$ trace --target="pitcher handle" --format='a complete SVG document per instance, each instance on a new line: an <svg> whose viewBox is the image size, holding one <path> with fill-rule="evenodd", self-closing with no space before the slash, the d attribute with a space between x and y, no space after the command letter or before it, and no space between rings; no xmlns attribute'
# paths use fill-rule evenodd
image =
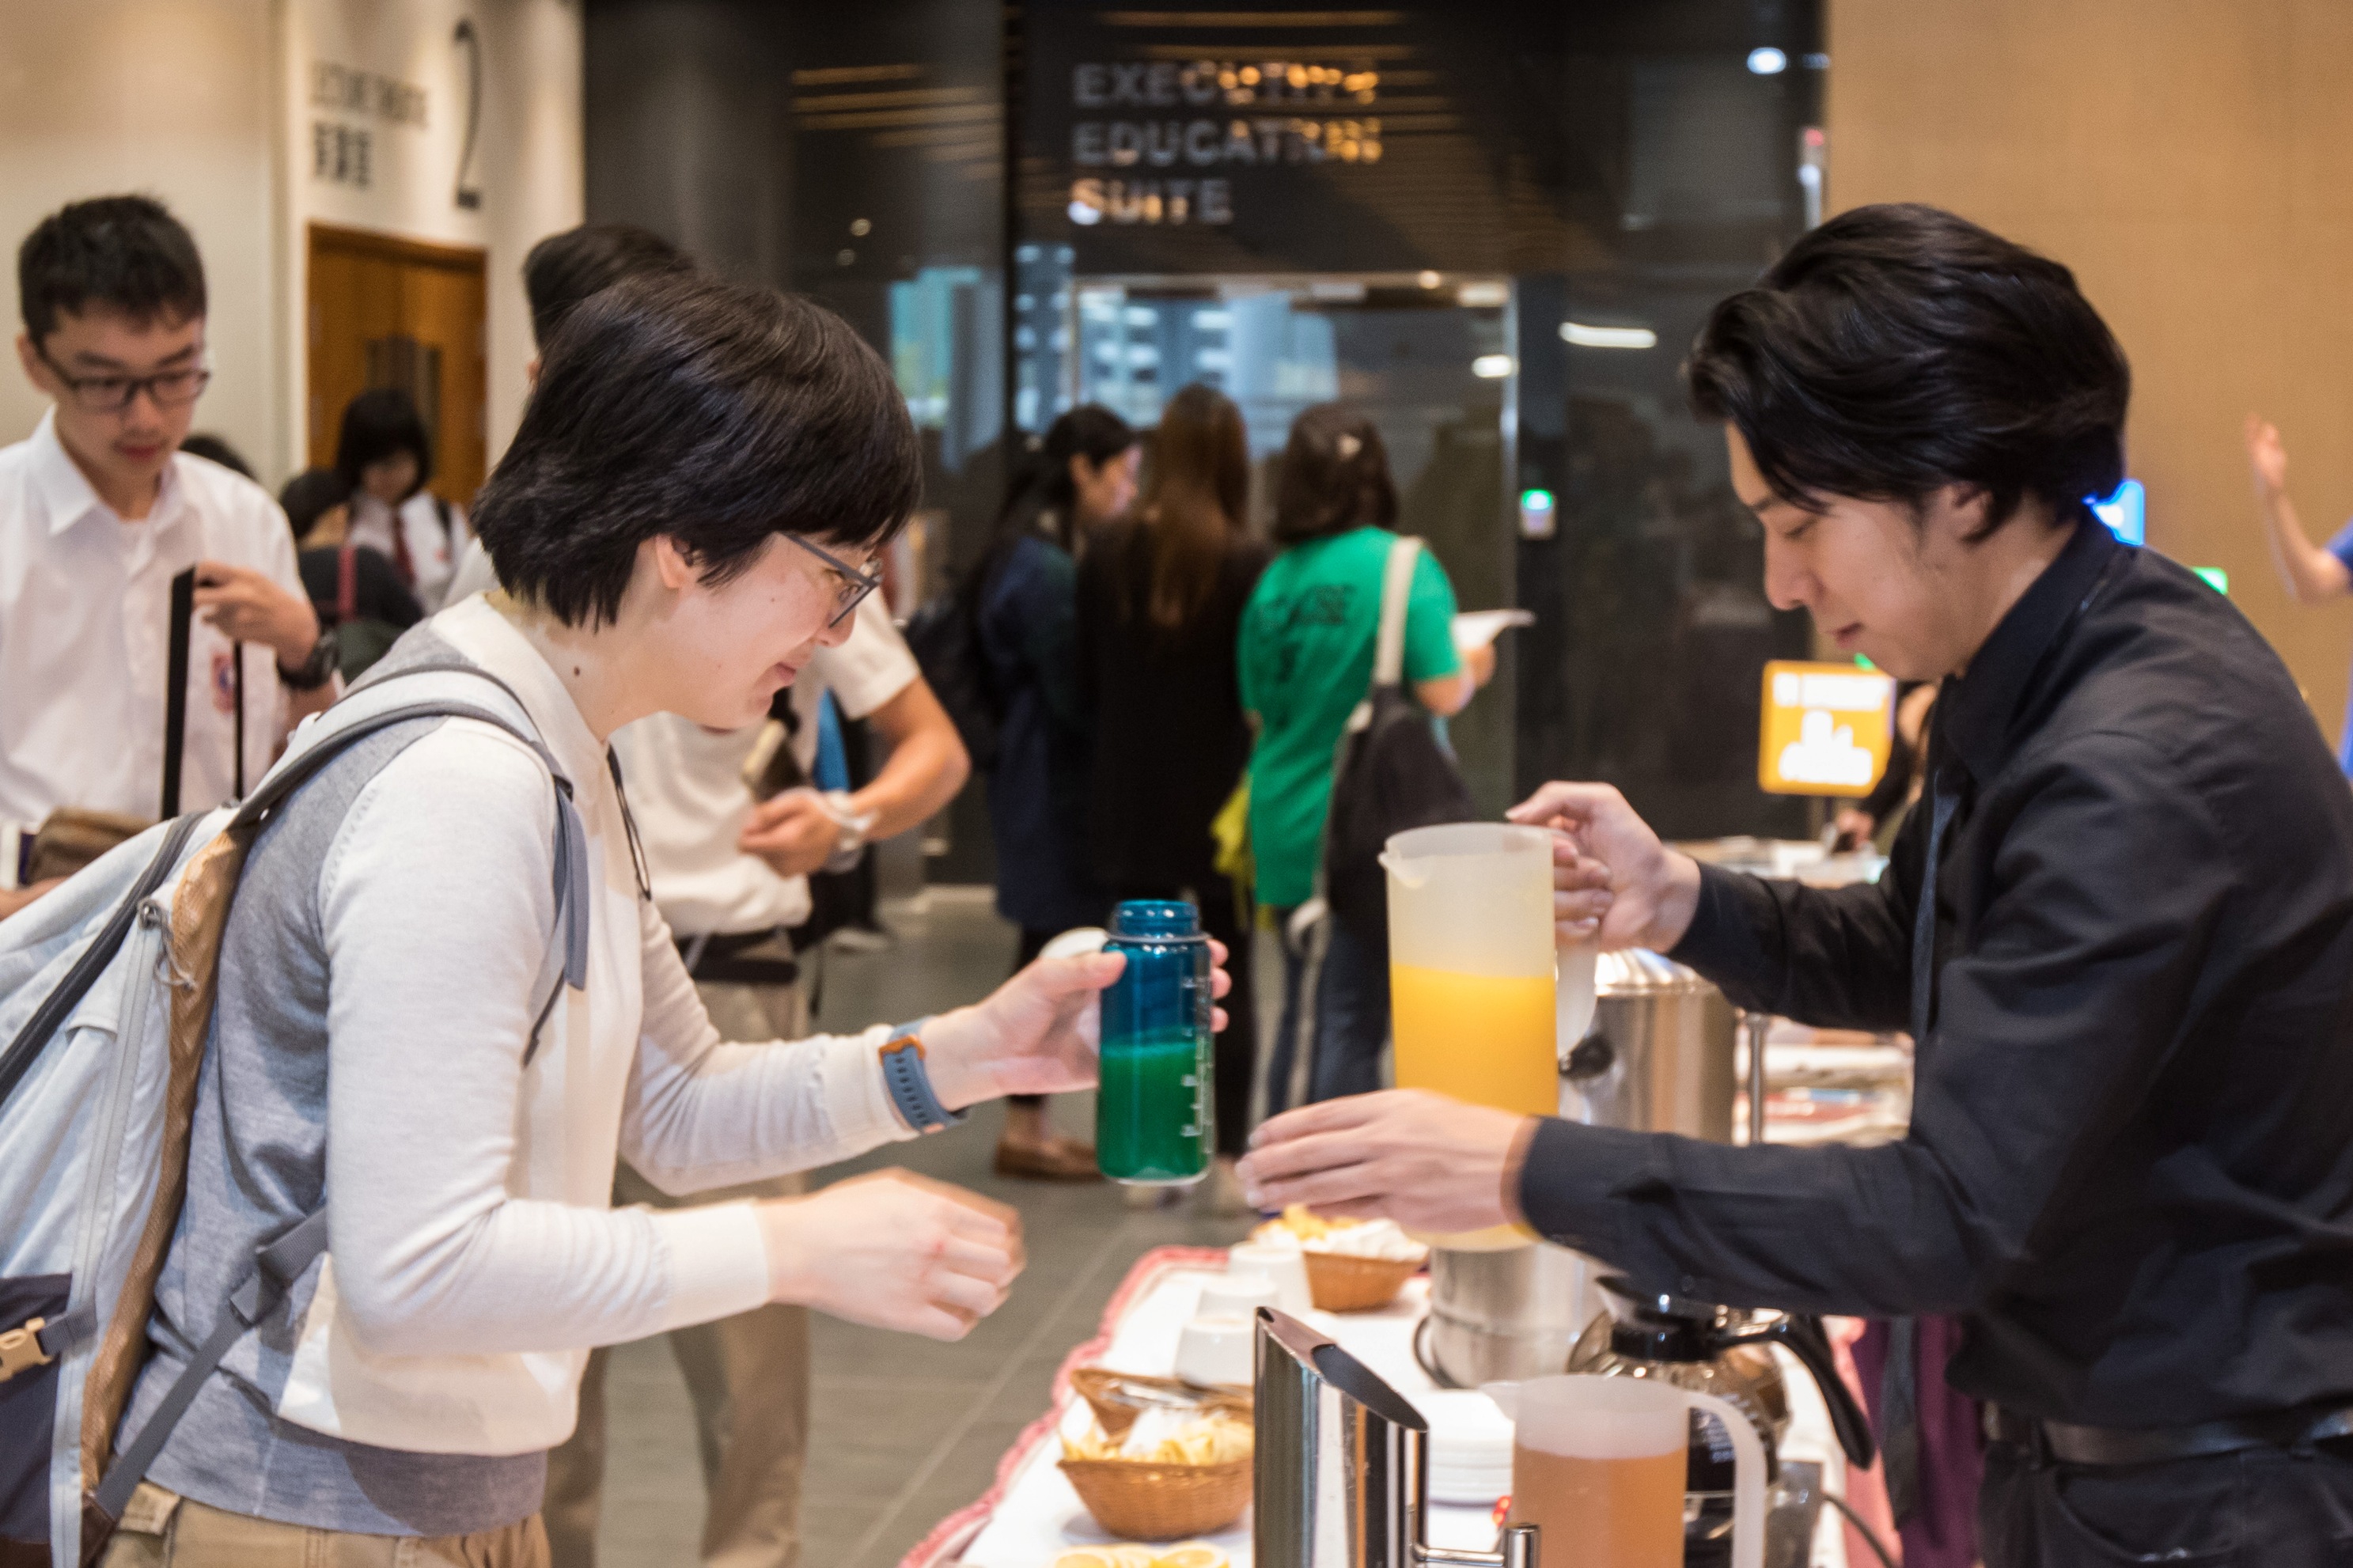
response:
<svg viewBox="0 0 2353 1568"><path fill-rule="evenodd" d="M1717 1416L1734 1445L1736 1458L1735 1515L1731 1568L1762 1568L1767 1505L1765 1457L1762 1443L1748 1417L1728 1401L1708 1394L1683 1391L1692 1406Z"/></svg>

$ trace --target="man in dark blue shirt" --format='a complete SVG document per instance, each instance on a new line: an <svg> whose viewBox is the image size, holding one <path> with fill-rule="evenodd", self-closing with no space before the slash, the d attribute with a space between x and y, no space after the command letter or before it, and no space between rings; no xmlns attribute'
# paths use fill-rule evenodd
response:
<svg viewBox="0 0 2353 1568"><path fill-rule="evenodd" d="M2129 382L2124 357L2064 268L1934 208L1878 206L1847 213L1801 240L1758 284L1716 308L1685 370L1697 410L1725 421L1733 486L1766 529L1768 595L1899 678L1940 680L1923 795L1878 885L1820 890L1703 868L1665 847L1608 785L1549 784L1513 815L1560 830L1557 912L1568 938L1668 951L1716 981L1736 1003L1826 1026L1910 1030L1917 1042L1913 1122L1904 1141L1879 1148L1737 1147L1524 1117L1398 1091L1309 1108L1267 1124L1242 1173L1261 1197L1454 1231L1515 1218L1662 1291L1726 1303L1890 1317L1959 1313L1965 1336L1947 1376L1989 1408L1980 1543L1989 1568L2165 1560L2304 1568L2353 1562L2353 803L2287 670L2235 608L2176 564L2115 541L2078 500L2115 489Z"/></svg>

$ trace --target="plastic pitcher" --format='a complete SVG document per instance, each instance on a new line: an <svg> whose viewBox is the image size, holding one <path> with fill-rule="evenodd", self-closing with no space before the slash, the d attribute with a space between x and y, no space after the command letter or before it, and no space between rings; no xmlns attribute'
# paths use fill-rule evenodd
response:
<svg viewBox="0 0 2353 1568"><path fill-rule="evenodd" d="M1381 861L1387 870L1396 1082L1523 1114L1553 1115L1558 1107L1558 1033L1552 919L1551 834L1544 829L1471 822L1413 830L1389 837ZM1436 1239L1440 1246L1471 1249L1523 1245L1529 1237L1506 1226Z"/></svg>
<svg viewBox="0 0 2353 1568"><path fill-rule="evenodd" d="M1484 1390L1515 1423L1510 1523L1537 1525L1541 1542L1576 1541L1580 1568L1681 1568L1684 1548L1684 1507L1692 1411L1704 1410L1716 1416L1734 1444L1736 1468L1732 1568L1761 1568L1766 1519L1766 1460L1763 1447L1747 1417L1726 1400L1649 1379L1556 1375L1516 1383L1486 1384Z"/></svg>

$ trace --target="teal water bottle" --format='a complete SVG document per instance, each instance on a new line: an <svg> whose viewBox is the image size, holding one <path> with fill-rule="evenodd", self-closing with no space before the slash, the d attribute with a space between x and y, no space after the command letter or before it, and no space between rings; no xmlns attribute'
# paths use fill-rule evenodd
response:
<svg viewBox="0 0 2353 1568"><path fill-rule="evenodd" d="M1207 1173L1214 1144L1211 956L1196 906L1184 901L1131 900L1119 904L1103 951L1124 953L1127 967L1102 997L1096 1146L1099 1168L1109 1179L1134 1185L1170 1185L1195 1183Z"/></svg>

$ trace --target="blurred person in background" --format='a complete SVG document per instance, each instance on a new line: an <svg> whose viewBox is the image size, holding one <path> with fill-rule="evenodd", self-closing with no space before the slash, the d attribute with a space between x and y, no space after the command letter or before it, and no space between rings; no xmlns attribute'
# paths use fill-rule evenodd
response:
<svg viewBox="0 0 2353 1568"><path fill-rule="evenodd" d="M1199 905L1204 928L1230 950L1229 1026L1216 1037L1217 1173L1212 1201L1241 1212L1234 1163L1245 1148L1256 1051L1256 1022L1250 987L1250 893L1215 869L1211 824L1234 792L1249 759L1251 736L1240 705L1236 661L1241 614L1266 561L1266 550L1247 533L1249 461L1243 417L1233 401L1206 385L1192 384L1172 396L1153 436L1148 485L1131 519L1110 521L1097 530L1077 566L1077 664L1081 705L1092 740L1087 821L1092 868L1111 899L1187 899Z"/></svg>
<svg viewBox="0 0 2353 1568"><path fill-rule="evenodd" d="M997 869L996 909L1020 930L1015 969L1026 966L1063 930L1101 923L1108 915L1108 896L1089 871L1087 740L1078 678L1076 562L1090 533L1125 513L1135 494L1141 448L1134 430L1110 410L1089 404L1060 416L1011 487L997 521L995 540L975 573L976 625L983 659L1002 710L998 753L987 792ZM1078 1181L1099 1180L1092 1144L1051 1131L1042 1096L1010 1096L995 1169L1008 1176Z"/></svg>
<svg viewBox="0 0 2353 1568"><path fill-rule="evenodd" d="M27 836L59 808L85 808L153 820L163 800L173 578L194 568L196 618L190 628L180 804L209 808L262 776L291 723L333 699L332 651L301 588L285 521L268 492L224 466L181 451L211 371L206 339L207 291L193 237L161 204L143 196L110 196L69 204L37 225L18 251L21 368L51 405L28 439L0 450L0 821ZM12 868L0 868L0 916L27 901Z"/></svg>
<svg viewBox="0 0 2353 1568"><path fill-rule="evenodd" d="M337 643L337 666L346 680L354 679L387 651L402 632L424 618L424 610L392 563L379 550L349 540L349 491L341 476L333 469L311 468L288 481L279 499L298 545L298 570L320 621Z"/></svg>
<svg viewBox="0 0 2353 1568"><path fill-rule="evenodd" d="M383 552L429 614L445 604L455 571L471 534L463 509L426 489L435 471L429 437L417 405L407 392L396 387L377 387L358 394L344 409L339 433L334 469L347 488L351 542Z"/></svg>
<svg viewBox="0 0 2353 1568"><path fill-rule="evenodd" d="M630 224L581 225L542 238L525 257L523 273L535 350L526 376L535 384L542 359L564 320L586 300L628 277L683 274L694 270L694 261L664 237ZM485 547L477 537L465 547L443 602L451 603L497 586L496 570Z"/></svg>
<svg viewBox="0 0 2353 1568"><path fill-rule="evenodd" d="M1339 742L1351 712L1366 695L1372 677L1384 580L1398 513L1396 489L1378 428L1366 415L1324 404L1298 416L1282 461L1272 531L1279 553L1257 583L1243 616L1239 647L1240 700L1258 733L1250 759L1250 835L1256 868L1256 896L1285 934L1285 1004L1267 1076L1270 1115L1290 1104L1302 1032L1313 1024L1304 1100L1320 1100L1380 1088L1380 1058L1389 1030L1388 977L1383 954L1334 921L1314 997L1302 996L1308 955L1291 918L1317 893L1325 822ZM1420 551L1410 587L1404 638L1403 679L1420 704L1439 720L1459 713L1495 670L1493 647L1458 651L1451 629L1457 604L1450 580L1433 552Z"/></svg>
<svg viewBox="0 0 2353 1568"><path fill-rule="evenodd" d="M2353 593L2353 521L2342 526L2324 546L2314 546L2287 492L2287 458L2277 426L2251 412L2245 421L2245 435L2255 496L2274 562L2290 598L2304 604L2320 604ZM2337 752L2339 769L2353 776L2353 702L2348 702L2348 721Z"/></svg>
<svg viewBox="0 0 2353 1568"><path fill-rule="evenodd" d="M247 479L257 479L250 465L229 441L216 434L199 432L189 435L180 442L180 451L216 463Z"/></svg>
<svg viewBox="0 0 2353 1568"><path fill-rule="evenodd" d="M1888 851L1905 815L1918 798L1926 775L1926 751L1936 690L1934 682L1899 681L1896 688L1894 718L1889 758L1880 780L1866 796L1836 804L1834 851L1842 854L1868 848L1883 855Z"/></svg>

